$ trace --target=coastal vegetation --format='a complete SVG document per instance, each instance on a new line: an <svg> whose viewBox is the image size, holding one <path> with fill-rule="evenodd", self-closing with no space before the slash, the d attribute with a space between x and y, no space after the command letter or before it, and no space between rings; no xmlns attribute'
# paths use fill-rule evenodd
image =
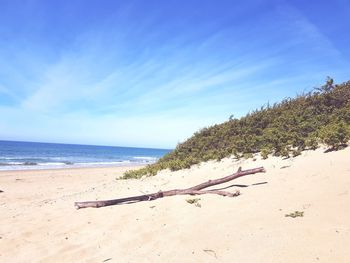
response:
<svg viewBox="0 0 350 263"><path fill-rule="evenodd" d="M290 217L294 218L299 217L303 217L304 215L304 211L297 211L287 214L285 214L285 217Z"/></svg>
<svg viewBox="0 0 350 263"><path fill-rule="evenodd" d="M201 129L186 141L177 145L176 149L162 157L155 163L140 169L125 172L123 178L139 178L143 176L151 176L164 169L169 169L173 171L188 168L203 161L214 160L220 160L229 156L237 158L252 158L257 152L265 159L272 155L286 158L299 155L305 150L318 148L322 144L327 145L330 150L337 150L346 145L350 138L350 81L340 84L334 84L333 79L327 77L326 84L309 92L298 95L294 98L286 98L280 102L272 105L268 104L257 109L238 119L232 117L226 122Z"/></svg>

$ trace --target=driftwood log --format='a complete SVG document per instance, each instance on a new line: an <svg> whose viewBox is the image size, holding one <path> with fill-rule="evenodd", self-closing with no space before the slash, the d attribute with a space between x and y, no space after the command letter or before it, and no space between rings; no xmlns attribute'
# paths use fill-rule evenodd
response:
<svg viewBox="0 0 350 263"><path fill-rule="evenodd" d="M221 178L213 180L208 181L192 187L185 189L176 189L165 191L161 191L154 193L142 195L123 198L117 199L96 201L74 202L76 209L91 207L96 208L114 205L124 204L145 201L149 201L168 196L181 195L190 195L211 194L215 194L232 197L237 196L241 193L238 190L232 193L231 192L216 190L202 190L209 187L227 182L238 178L244 176L257 173L265 172L265 169L262 167L251 169L245 170L241 170L241 166L237 172L231 175Z"/></svg>

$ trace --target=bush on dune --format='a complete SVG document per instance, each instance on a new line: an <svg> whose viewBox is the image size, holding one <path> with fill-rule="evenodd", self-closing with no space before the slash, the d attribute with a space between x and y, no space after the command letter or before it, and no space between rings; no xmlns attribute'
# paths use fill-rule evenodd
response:
<svg viewBox="0 0 350 263"><path fill-rule="evenodd" d="M340 122L334 122L327 125L321 128L320 133L320 137L322 142L327 145L331 147L331 150L337 150L348 142L350 138L349 126L347 125L342 121Z"/></svg>
<svg viewBox="0 0 350 263"><path fill-rule="evenodd" d="M295 98L287 98L278 103L261 107L260 109L252 111L242 118L238 119L232 117L224 123L201 129L186 141L177 145L175 150L167 154L155 163L138 170L127 171L122 178L137 178L154 175L159 171L167 168L174 171L190 167L201 162L211 160L219 160L232 155L237 158L250 157L259 152L264 160L270 155L285 157L296 156L306 149L316 149L322 143L335 150L346 144L350 138L350 81L338 85L334 84L332 79L328 78L325 84L311 92L299 95Z"/></svg>

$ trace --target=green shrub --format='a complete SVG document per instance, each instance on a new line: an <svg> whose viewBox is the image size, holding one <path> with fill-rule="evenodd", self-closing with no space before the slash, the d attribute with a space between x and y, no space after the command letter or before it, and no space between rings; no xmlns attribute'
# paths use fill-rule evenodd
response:
<svg viewBox="0 0 350 263"><path fill-rule="evenodd" d="M272 152L271 149L267 148L263 148L261 151L261 155L262 159L267 159L269 154L273 153Z"/></svg>
<svg viewBox="0 0 350 263"><path fill-rule="evenodd" d="M144 168L142 168L138 170L130 170L126 171L122 177L119 178L121 179L138 179L142 177L143 176L148 174L148 169Z"/></svg>
<svg viewBox="0 0 350 263"><path fill-rule="evenodd" d="M290 156L290 150L288 146L285 146L281 148L279 152L280 156L287 158L291 157Z"/></svg>
<svg viewBox="0 0 350 263"><path fill-rule="evenodd" d="M320 131L320 135L322 142L333 149L337 150L341 146L345 144L349 141L350 138L349 125L346 125L343 121L336 123L333 122L328 125L323 127Z"/></svg>
<svg viewBox="0 0 350 263"><path fill-rule="evenodd" d="M314 150L318 148L319 142L318 144L319 139L314 135L311 135L308 139L307 137L305 144L308 149L310 149Z"/></svg>
<svg viewBox="0 0 350 263"><path fill-rule="evenodd" d="M256 153L260 152L263 159L267 158L269 154L286 157L299 155L305 149L317 149L320 141L336 150L349 141L350 111L350 81L336 86L332 79L328 78L325 85L311 92L299 95L292 99L287 98L273 105L267 105L251 112L239 119L232 118L223 123L204 128L197 132L186 141L177 145L175 150L167 154L156 163L135 171L127 171L123 178L137 178L155 175L159 171L168 168L173 171L188 168L203 161L214 160L220 160L228 156L232 155L239 159L243 157L250 158Z"/></svg>
<svg viewBox="0 0 350 263"><path fill-rule="evenodd" d="M301 155L301 151L302 152L300 149L293 149L292 152L293 157L295 157Z"/></svg>
<svg viewBox="0 0 350 263"><path fill-rule="evenodd" d="M243 156L243 158L247 159L252 158L253 158L253 154L251 153L244 153Z"/></svg>

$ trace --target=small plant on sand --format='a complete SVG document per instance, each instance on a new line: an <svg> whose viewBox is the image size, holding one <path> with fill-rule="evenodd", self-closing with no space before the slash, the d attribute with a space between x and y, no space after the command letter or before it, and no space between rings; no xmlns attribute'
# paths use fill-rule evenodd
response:
<svg viewBox="0 0 350 263"><path fill-rule="evenodd" d="M186 202L190 204L193 204L198 207L201 207L201 204L198 202L202 199L198 198L189 198L191 199L186 199Z"/></svg>
<svg viewBox="0 0 350 263"><path fill-rule="evenodd" d="M304 211L296 211L285 215L285 217L290 217L294 218L299 217L303 217L304 215Z"/></svg>

